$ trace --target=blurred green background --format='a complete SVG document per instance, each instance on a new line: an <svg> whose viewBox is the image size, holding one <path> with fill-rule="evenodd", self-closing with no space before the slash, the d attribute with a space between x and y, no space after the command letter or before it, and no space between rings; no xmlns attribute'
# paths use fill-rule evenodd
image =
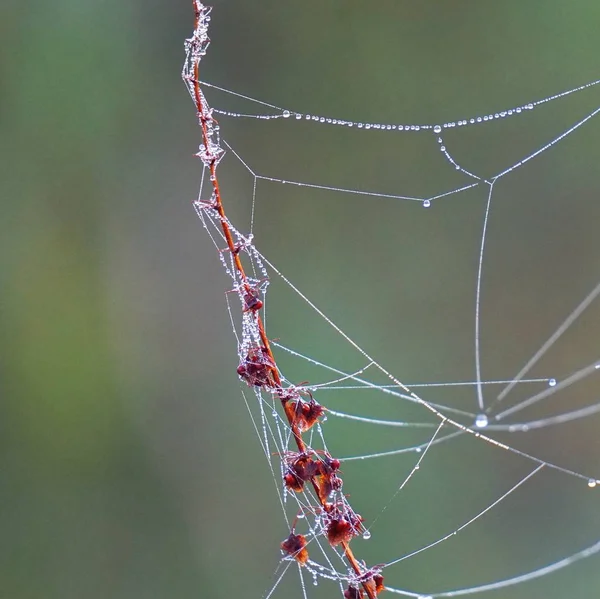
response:
<svg viewBox="0 0 600 599"><path fill-rule="evenodd" d="M59 0L54 2L3 0L0 10L0 132L2 395L0 406L0 597L9 599L259 597L271 586L280 542L287 534L271 479L239 391L236 354L223 295L228 286L214 250L191 209L200 181L194 108L180 79L184 38L192 34L192 2ZM446 121L495 111L545 97L599 78L598 2L468 2L229 0L214 3L210 50L203 65L203 77L218 85L304 113L393 123ZM383 364L406 382L473 379L474 286L485 189L454 196L425 211L417 205L258 183L256 231L258 247ZM484 378L511 377L599 280L598 119L497 184L484 272L482 351ZM599 496L579 480L543 472L533 482L447 547L429 551L389 573L389 581L403 588L432 591L489 582L540 567L591 544L600 537ZM223 119L222 134L259 174L285 179L416 196L437 194L468 182L448 167L431 137L338 130L290 120L269 123ZM372 563L387 561L453 530L515 484L533 465L469 440L440 448L380 521L368 543L357 540L357 553ZM600 105L595 88L509 121L448 134L444 142L467 169L489 177L526 156ZM269 306L269 335L340 368L354 368L350 352L299 302L274 284ZM575 470L599 477L597 417L525 435L502 437L505 442ZM345 487L366 519L380 513L413 462L405 458L344 467ZM496 597L588 598L600 591L599 556L540 580L489 594ZM596 305L554 348L536 375L562 377L598 358L600 311ZM331 442L338 455L409 445L420 440L408 433L331 423ZM222 165L224 192L233 220L246 231L253 181L230 155ZM596 377L527 412L531 419L598 401L600 386ZM426 399L475 410L473 389L425 394ZM350 411L408 417L399 405L376 407L332 398ZM207 97L213 106L251 112L255 107L210 90ZM301 597L297 576L289 576L274 596ZM307 380L300 364L281 358L291 380ZM337 597L336 588L322 582L309 596Z"/></svg>

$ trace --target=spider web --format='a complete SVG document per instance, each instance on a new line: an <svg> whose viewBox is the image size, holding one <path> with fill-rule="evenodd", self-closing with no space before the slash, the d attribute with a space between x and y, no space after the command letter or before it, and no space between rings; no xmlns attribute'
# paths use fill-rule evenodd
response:
<svg viewBox="0 0 600 599"><path fill-rule="evenodd" d="M332 492L331 502L365 517L362 533L353 545L367 572L384 574L387 593L410 597L483 596L502 589L501 597L516 597L521 584L528 595L546 577L600 552L600 522L594 517L598 471L595 440L600 408L600 327L600 268L595 227L600 211L590 192L577 186L583 172L594 172L594 157L577 149L577 137L597 130L600 110L600 79L543 97L448 121L420 123L347 120L343 115L312 114L296 106L282 106L204 81L201 85L226 134L215 143L227 218L212 210L212 188L206 160L195 209L230 280L225 299L241 365L261 338L232 254L227 251L221 221L227 222L262 310L284 386L324 405L326 413L304 438L314 455L339 457L345 486ZM291 490L282 482L298 449L278 396L263 385L243 385L242 394L271 473L281 508L282 540L292 531L307 537L308 561L302 565L290 555L282 555L264 598L289 596L291 578L300 596L342 596L350 588L363 592L341 549L327 542L327 521L313 489ZM337 151L347 155L347 168L333 169L327 180L313 178L329 155ZM190 48L183 75L194 97ZM511 526L509 547L494 539ZM406 167L395 156L420 158ZM476 553L477 571L464 564Z"/></svg>

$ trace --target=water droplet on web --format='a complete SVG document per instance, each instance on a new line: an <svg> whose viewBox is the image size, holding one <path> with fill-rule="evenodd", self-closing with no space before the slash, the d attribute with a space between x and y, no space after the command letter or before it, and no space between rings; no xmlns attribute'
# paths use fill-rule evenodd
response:
<svg viewBox="0 0 600 599"><path fill-rule="evenodd" d="M277 418L278 414L276 410L273 410L272 413L273 418Z"/></svg>
<svg viewBox="0 0 600 599"><path fill-rule="evenodd" d="M289 118L291 114L289 110L284 110L282 114L283 118Z"/></svg>
<svg viewBox="0 0 600 599"><path fill-rule="evenodd" d="M455 164L455 169L458 170L460 170L461 167L457 164L456 166Z"/></svg>
<svg viewBox="0 0 600 599"><path fill-rule="evenodd" d="M588 483L587 483L589 488L594 488L597 486L598 482L597 480L593 479L589 479Z"/></svg>
<svg viewBox="0 0 600 599"><path fill-rule="evenodd" d="M303 115L298 113L298 114L295 115L295 118L299 120L300 119L301 119Z"/></svg>
<svg viewBox="0 0 600 599"><path fill-rule="evenodd" d="M482 413L477 415L475 421L475 426L478 428L484 428L488 426L489 422L487 415Z"/></svg>
<svg viewBox="0 0 600 599"><path fill-rule="evenodd" d="M297 519L304 519L305 517L305 515L303 511L300 511L297 516Z"/></svg>
<svg viewBox="0 0 600 599"><path fill-rule="evenodd" d="M442 129L440 125L435 125L433 131L436 133L440 133Z"/></svg>
<svg viewBox="0 0 600 599"><path fill-rule="evenodd" d="M431 206L431 203L429 199L427 199L422 202L423 207L428 208Z"/></svg>
<svg viewBox="0 0 600 599"><path fill-rule="evenodd" d="M531 103L527 105L527 109L531 109L530 110L534 108L533 104Z"/></svg>
<svg viewBox="0 0 600 599"><path fill-rule="evenodd" d="M548 384L551 388L552 387L556 386L557 382L555 378L551 378L548 380Z"/></svg>
<svg viewBox="0 0 600 599"><path fill-rule="evenodd" d="M362 533L362 538L365 540L369 540L371 537L371 533L369 530L365 530L363 534Z"/></svg>
<svg viewBox="0 0 600 599"><path fill-rule="evenodd" d="M445 152L446 150L445 146L443 144L441 147L440 145L440 150L441 152Z"/></svg>
<svg viewBox="0 0 600 599"><path fill-rule="evenodd" d="M416 447L415 450L415 452L420 453L422 452L422 448L420 447Z"/></svg>

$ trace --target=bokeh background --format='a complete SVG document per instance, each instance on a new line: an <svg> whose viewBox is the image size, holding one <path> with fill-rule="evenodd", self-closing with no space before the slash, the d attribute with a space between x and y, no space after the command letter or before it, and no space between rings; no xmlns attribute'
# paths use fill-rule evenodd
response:
<svg viewBox="0 0 600 599"><path fill-rule="evenodd" d="M271 479L239 391L236 351L223 298L228 285L214 250L191 209L200 181L194 108L180 79L184 37L191 35L192 2L58 0L54 2L3 0L0 9L0 244L2 370L0 412L0 596L8 599L260 597L271 587L280 540L287 535ZM594 0L570 2L472 2L215 0L209 52L202 76L218 85L302 112L393 123L446 121L486 113L551 95L598 78L600 5ZM255 230L259 247L315 301L382 363L407 382L473 379L474 280L483 212L483 189L430 207L259 184ZM483 333L484 377L511 377L598 281L600 204L597 165L599 126L597 118L567 140L498 184L484 272ZM578 480L543 472L530 485L445 548L428 551L389 574L395 585L429 592L497 580L539 567L594 543L600 537L599 496ZM431 195L465 183L444 161L432 137L328 129L290 119L267 123L222 119L222 133L259 174L287 179L418 196ZM356 541L360 555L372 563L389 560L449 532L499 496L529 471L532 465L466 439L434 453L409 488L382 517L369 542ZM446 144L465 168L490 176L533 151L600 104L594 88L516 119L446 136ZM274 285L269 307L270 336L339 367L351 367L353 356L303 305ZM502 441L599 478L597 417ZM363 516L378 515L413 462L407 459L344 467L346 486ZM501 598L588 598L600 591L598 556L541 580L489 594ZM597 359L600 313L595 307L558 343L536 374L559 378ZM331 423L330 442L341 454L404 446L419 440L410 433ZM252 183L249 175L229 156L222 165L223 186L233 219L247 229ZM600 400L597 377L528 412L531 419ZM473 389L425 395L426 399L475 409ZM360 398L347 409L405 417L402 406L373 407ZM248 112L253 106L209 90L211 105ZM288 577L275 596L301 597L297 576ZM337 589L322 582L309 596L337 597ZM292 380L306 380L299 365L285 362Z"/></svg>

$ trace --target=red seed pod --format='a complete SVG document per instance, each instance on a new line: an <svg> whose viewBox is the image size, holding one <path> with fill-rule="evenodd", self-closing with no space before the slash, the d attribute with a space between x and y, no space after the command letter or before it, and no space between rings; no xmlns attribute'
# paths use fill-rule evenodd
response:
<svg viewBox="0 0 600 599"><path fill-rule="evenodd" d="M243 295L244 308L243 311L246 312L255 312L259 310L263 307L263 302L260 298L257 290L253 288L249 288Z"/></svg>
<svg viewBox="0 0 600 599"><path fill-rule="evenodd" d="M245 358L240 364L237 369L237 373L249 386L266 387L271 387L274 385L273 372L276 367L266 348L260 345L259 347L251 348Z"/></svg>
<svg viewBox="0 0 600 599"><path fill-rule="evenodd" d="M280 545L283 552L292 557L300 564L303 565L308 561L308 551L306 548L307 543L306 538L302 535L297 535L292 532Z"/></svg>
<svg viewBox="0 0 600 599"><path fill-rule="evenodd" d="M326 533L330 544L333 546L346 542L350 542L353 538L361 533L363 518L354 512L349 505L342 503L334 507L327 515Z"/></svg>
<svg viewBox="0 0 600 599"><path fill-rule="evenodd" d="M302 433L310 429L324 413L324 408L312 398L308 402L300 399L295 399L286 403L284 407L286 414L292 425L297 427L298 431Z"/></svg>
<svg viewBox="0 0 600 599"><path fill-rule="evenodd" d="M317 477L317 484L319 488L319 498L322 504L325 504L330 496L333 492L342 488L343 480L334 474L330 474L328 475L322 475Z"/></svg>
<svg viewBox="0 0 600 599"><path fill-rule="evenodd" d="M291 472L287 472L284 476L284 483L287 488L294 491L299 492L303 491L305 481L299 478L295 474Z"/></svg>
<svg viewBox="0 0 600 599"><path fill-rule="evenodd" d="M367 595L366 591L370 591L372 596L376 597L386 589L383 583L384 578L380 573L377 566L373 569L369 570L364 573L352 583L350 583L344 594L345 599L362 599Z"/></svg>
<svg viewBox="0 0 600 599"><path fill-rule="evenodd" d="M343 481L335 474L341 465L339 460L331 457L328 453L320 451L316 452L310 451L307 453L287 452L284 458L287 468L284 477L284 482L287 488L299 492L303 490L306 482L314 478L319 491L319 498L322 504L326 503L328 498L333 491L341 489Z"/></svg>
<svg viewBox="0 0 600 599"><path fill-rule="evenodd" d="M378 594L385 590L384 581L384 577L380 574L375 574L372 579L373 583L375 587L375 593Z"/></svg>
<svg viewBox="0 0 600 599"><path fill-rule="evenodd" d="M353 586L348 586L343 595L345 599L364 599L364 591L360 588Z"/></svg>
<svg viewBox="0 0 600 599"><path fill-rule="evenodd" d="M349 521L342 517L337 517L337 518L330 520L327 529L327 537L332 547L344 542L349 542L357 534Z"/></svg>
<svg viewBox="0 0 600 599"><path fill-rule="evenodd" d="M287 488L299 492L303 490L305 482L316 476L320 472L321 462L315 460L307 453L288 452L284 458L287 465L287 471L284 476L284 481Z"/></svg>

